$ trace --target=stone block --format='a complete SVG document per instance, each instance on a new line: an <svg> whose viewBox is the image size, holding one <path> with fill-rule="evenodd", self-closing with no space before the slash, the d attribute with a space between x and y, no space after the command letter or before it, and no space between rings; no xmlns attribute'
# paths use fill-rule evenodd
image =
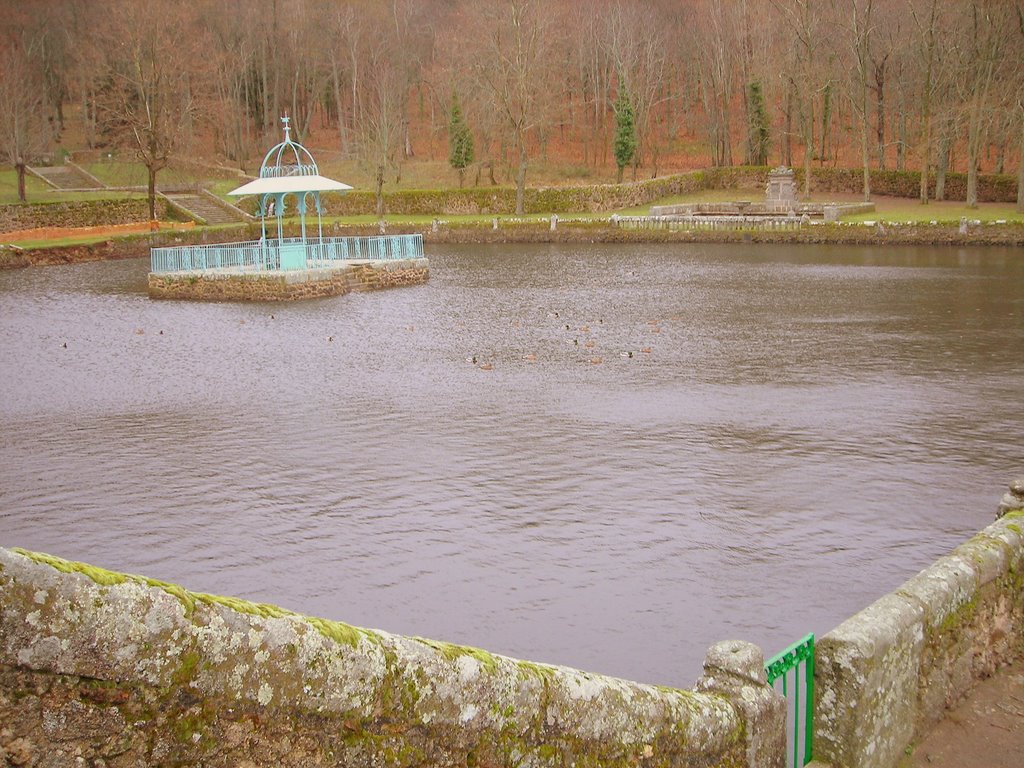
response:
<svg viewBox="0 0 1024 768"><path fill-rule="evenodd" d="M747 765L752 767L782 768L786 761L786 701L768 683L764 665L764 655L759 647L750 643L732 640L717 643L709 648L704 663L704 674L695 687L697 691L715 693L726 697L740 711L743 721Z"/></svg>
<svg viewBox="0 0 1024 768"><path fill-rule="evenodd" d="M910 599L895 595L887 595L821 638L816 647L816 671L815 753L818 758L849 768L892 768L913 736L917 712L918 672L924 639L924 608Z"/></svg>

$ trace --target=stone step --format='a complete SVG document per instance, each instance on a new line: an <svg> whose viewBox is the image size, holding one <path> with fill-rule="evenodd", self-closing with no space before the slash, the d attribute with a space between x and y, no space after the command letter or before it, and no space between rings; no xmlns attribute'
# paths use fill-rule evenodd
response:
<svg viewBox="0 0 1024 768"><path fill-rule="evenodd" d="M37 167L33 166L32 170L52 185L58 189L101 189L104 187L94 179L82 173L72 166L64 165L54 165Z"/></svg>
<svg viewBox="0 0 1024 768"><path fill-rule="evenodd" d="M103 187L93 179L83 174L71 166L55 166L32 167L32 171L43 178L57 189L99 189Z"/></svg>
<svg viewBox="0 0 1024 768"><path fill-rule="evenodd" d="M202 195L176 194L168 194L167 197L178 206L194 216L204 220L209 224L233 223L243 220L239 215L221 206Z"/></svg>

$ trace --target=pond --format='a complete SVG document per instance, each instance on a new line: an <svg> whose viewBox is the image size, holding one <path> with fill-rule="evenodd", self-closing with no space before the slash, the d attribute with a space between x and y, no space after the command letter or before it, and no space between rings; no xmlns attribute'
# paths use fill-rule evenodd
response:
<svg viewBox="0 0 1024 768"><path fill-rule="evenodd" d="M708 644L728 638L750 639L770 654L810 631L824 633L989 523L1006 483L1021 471L1024 424L1024 254L1018 249L679 245L429 246L432 280L423 286L295 304L210 304L149 301L144 260L0 272L0 542L365 626L482 647L495 652L668 685L692 684Z"/></svg>

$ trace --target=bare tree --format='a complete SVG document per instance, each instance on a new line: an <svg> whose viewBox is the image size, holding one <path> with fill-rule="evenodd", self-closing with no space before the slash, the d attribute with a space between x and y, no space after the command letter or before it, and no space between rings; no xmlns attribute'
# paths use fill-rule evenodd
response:
<svg viewBox="0 0 1024 768"><path fill-rule="evenodd" d="M0 146L4 159L15 168L17 175L18 197L23 202L27 200L25 180L27 165L37 160L45 151L48 145L50 131L44 108L46 102L39 71L32 63L28 53L16 42L0 52Z"/></svg>
<svg viewBox="0 0 1024 768"><path fill-rule="evenodd" d="M998 0L974 0L966 10L963 26L963 46L960 52L962 77L959 81L963 89L961 95L967 105L967 119L968 135L967 140L968 168L966 202L968 207L977 207L978 200L977 189L978 167L985 134L991 115L989 108L990 90L1000 63L1008 31L1013 29L1009 24L1009 4Z"/></svg>
<svg viewBox="0 0 1024 768"><path fill-rule="evenodd" d="M939 0L926 0L926 5L919 9L913 0L908 0L911 16L915 24L918 60L922 71L920 89L922 137L920 142L921 176L919 197L922 204L927 204L929 199L929 188L932 154L934 107L938 69Z"/></svg>
<svg viewBox="0 0 1024 768"><path fill-rule="evenodd" d="M739 46L735 27L730 17L729 0L704 0L695 17L700 20L700 25L694 27L697 69L700 74L702 103L706 114L712 166L729 166L733 164L731 139L733 131L732 112L737 63L734 55Z"/></svg>
<svg viewBox="0 0 1024 768"><path fill-rule="evenodd" d="M799 130L804 146L803 168L804 172L804 197L809 199L811 182L811 161L814 154L814 142L815 112L818 101L828 80L828 74L824 69L819 48L819 28L823 20L820 12L822 8L811 0L773 0L773 4L782 14L784 26L793 37L792 44L794 59L789 77L789 85L799 124Z"/></svg>
<svg viewBox="0 0 1024 768"><path fill-rule="evenodd" d="M871 53L871 41L875 30L872 16L874 8L874 0L851 0L849 10L850 14L846 29L854 67L848 79L848 90L849 100L858 119L860 130L862 177L862 189L864 201L869 201L871 193L870 180L869 116L868 95L870 86L869 79L875 68Z"/></svg>
<svg viewBox="0 0 1024 768"><path fill-rule="evenodd" d="M104 32L97 39L101 54L103 85L99 95L100 119L106 130L114 137L129 144L147 170L147 189L150 219L156 219L155 203L157 174L167 166L174 151L190 140L194 122L199 113L198 89L204 79L198 75L199 65L196 61L203 48L199 41L200 31L188 15L189 7L165 0L143 5L124 0L115 0L110 7ZM156 15L165 21L153 23Z"/></svg>
<svg viewBox="0 0 1024 768"><path fill-rule="evenodd" d="M383 188L386 170L396 167L396 156L402 140L404 123L405 82L401 72L394 66L394 52L390 49L388 36L382 36L369 46L364 75L362 97L359 103L359 119L357 125L360 157L373 173L377 216L384 216Z"/></svg>
<svg viewBox="0 0 1024 768"><path fill-rule="evenodd" d="M257 134L262 126L262 111L259 97L257 20L252 8L240 9L235 13L225 14L218 4L209 1L202 9L200 18L215 43L211 58L211 65L214 75L211 79L216 95L217 109L210 112L215 144L219 151L244 171L248 160L257 150Z"/></svg>
<svg viewBox="0 0 1024 768"><path fill-rule="evenodd" d="M1016 209L1017 213L1024 213L1024 79L1018 69L1017 96L1017 111L1020 124L1020 141L1018 161L1017 200ZM1017 30L1019 34L1014 36L1018 62L1024 54L1024 7L1017 6Z"/></svg>
<svg viewBox="0 0 1024 768"><path fill-rule="evenodd" d="M529 143L531 134L546 125L548 114L549 78L551 74L548 62L551 44L547 12L534 0L508 0L499 5L482 8L478 18L483 37L481 46L471 54L474 62L471 66L475 77L489 95L494 108L500 112L510 133L517 157L516 184L516 214L523 215L525 206L525 182L529 159Z"/></svg>
<svg viewBox="0 0 1024 768"><path fill-rule="evenodd" d="M652 129L652 114L662 100L666 66L666 52L669 46L660 17L633 0L619 0L608 9L604 19L603 39L608 58L615 72L618 90L628 94L635 120L637 144L632 163L632 180L636 180L637 169L646 155L657 155L656 141Z"/></svg>

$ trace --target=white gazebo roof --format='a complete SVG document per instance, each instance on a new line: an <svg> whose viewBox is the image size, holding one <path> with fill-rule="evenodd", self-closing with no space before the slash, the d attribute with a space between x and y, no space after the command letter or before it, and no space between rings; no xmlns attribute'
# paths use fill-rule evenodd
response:
<svg viewBox="0 0 1024 768"><path fill-rule="evenodd" d="M258 178L239 187L227 194L234 196L273 194L279 194L333 191L345 191L353 189L350 185L315 174L317 175L297 175L291 176Z"/></svg>

